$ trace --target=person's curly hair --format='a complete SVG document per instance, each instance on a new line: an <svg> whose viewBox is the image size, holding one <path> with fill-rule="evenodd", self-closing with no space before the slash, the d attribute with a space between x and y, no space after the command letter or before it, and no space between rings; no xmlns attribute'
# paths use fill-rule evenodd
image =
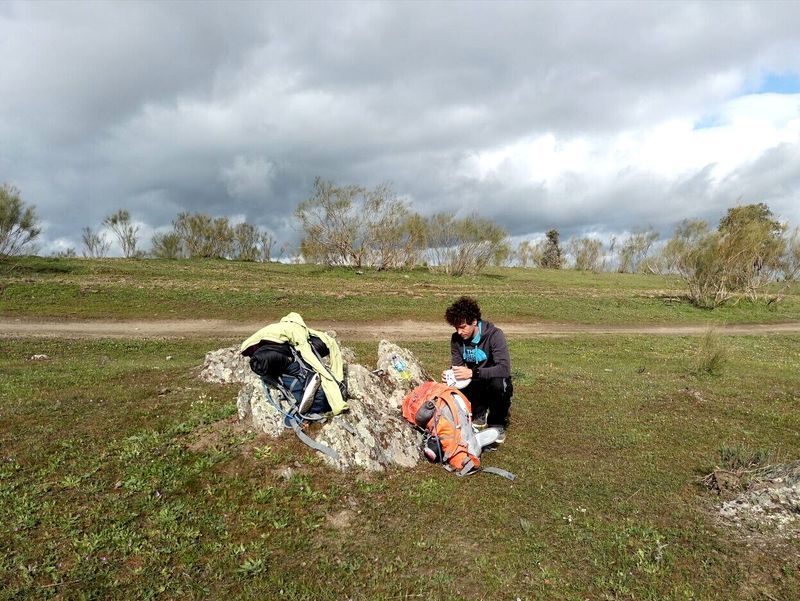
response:
<svg viewBox="0 0 800 601"><path fill-rule="evenodd" d="M463 323L471 324L475 320L481 320L481 311L477 301L473 298L466 296L462 296L454 302L446 309L445 316L447 323L456 328Z"/></svg>

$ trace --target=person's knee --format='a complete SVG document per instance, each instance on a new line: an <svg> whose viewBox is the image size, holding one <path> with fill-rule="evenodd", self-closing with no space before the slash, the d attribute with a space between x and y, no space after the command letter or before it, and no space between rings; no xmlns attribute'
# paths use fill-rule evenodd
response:
<svg viewBox="0 0 800 601"><path fill-rule="evenodd" d="M507 378L499 378L492 378L488 381L487 388L488 392L493 396L497 397L510 396L510 380Z"/></svg>

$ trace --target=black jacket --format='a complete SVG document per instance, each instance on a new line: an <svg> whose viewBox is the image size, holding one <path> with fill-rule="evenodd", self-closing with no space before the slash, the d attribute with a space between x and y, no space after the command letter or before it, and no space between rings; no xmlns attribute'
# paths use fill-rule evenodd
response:
<svg viewBox="0 0 800 601"><path fill-rule="evenodd" d="M482 321L482 330L481 337L477 345L470 340L465 341L457 333L453 333L451 340L451 353L453 366L465 365L471 369L478 367L478 379L482 380L499 377L504 378L511 376L511 366L509 350L503 331L487 321ZM477 363L464 361L463 354L465 348L480 348L487 356L486 360Z"/></svg>

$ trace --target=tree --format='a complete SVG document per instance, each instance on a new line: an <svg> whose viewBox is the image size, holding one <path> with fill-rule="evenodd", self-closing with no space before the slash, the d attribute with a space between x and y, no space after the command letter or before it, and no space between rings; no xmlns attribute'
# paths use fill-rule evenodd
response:
<svg viewBox="0 0 800 601"><path fill-rule="evenodd" d="M259 236L258 246L260 251L260 260L264 262L270 262L272 259L272 250L277 242L274 236L270 232L262 231Z"/></svg>
<svg viewBox="0 0 800 601"><path fill-rule="evenodd" d="M666 243L659 253L657 261L659 272L663 274L676 273L680 273L680 263L689 246L697 244L700 239L708 233L708 224L704 221L685 219L679 223L672 238Z"/></svg>
<svg viewBox="0 0 800 601"><path fill-rule="evenodd" d="M426 245L427 229L424 218L410 211L404 203L395 198L387 200L385 206L374 205L371 218L366 219L368 233L365 243L367 249L366 262L377 269L412 268L418 264Z"/></svg>
<svg viewBox="0 0 800 601"><path fill-rule="evenodd" d="M634 273L640 270L648 256L653 245L659 237L659 233L648 227L647 229L635 231L628 236L622 243L618 251L619 262L618 269L619 273Z"/></svg>
<svg viewBox="0 0 800 601"><path fill-rule="evenodd" d="M543 255L541 259L541 268L560 269L562 265L562 250L560 244L560 235L557 229L553 228L546 233L546 238Z"/></svg>
<svg viewBox="0 0 800 601"><path fill-rule="evenodd" d="M785 281L791 281L797 279L800 274L800 226L797 226L787 240L786 252L784 260L784 272L783 276Z"/></svg>
<svg viewBox="0 0 800 601"><path fill-rule="evenodd" d="M301 203L294 213L305 232L299 250L306 261L331 266L341 265L355 267L370 266L381 269L414 265L424 244L424 228L419 216L409 210L407 203L397 197L386 183L371 189L356 185L340 186L317 177L312 196Z"/></svg>
<svg viewBox="0 0 800 601"><path fill-rule="evenodd" d="M729 276L732 289L745 292L749 297L754 298L758 295L758 291L768 282L775 279L777 274L782 268L782 261L786 246L784 235L787 226L775 220L771 211L765 203L759 203L730 208L720 222L718 228L722 244L727 251L741 258L733 264Z"/></svg>
<svg viewBox="0 0 800 601"><path fill-rule="evenodd" d="M428 219L428 245L431 258L431 269L443 271L449 275L459 276L469 273L479 273L507 246L507 233L503 228L491 220L479 217L474 214L459 220L447 213L439 213Z"/></svg>
<svg viewBox="0 0 800 601"><path fill-rule="evenodd" d="M364 251L361 239L363 235L364 221L362 208L366 202L364 188L352 185L340 186L317 177L315 181L313 194L298 206L295 213L305 233L305 237L301 240L300 251L306 261L324 264L328 266L343 265L361 267Z"/></svg>
<svg viewBox="0 0 800 601"><path fill-rule="evenodd" d="M603 245L602 241L588 237L577 238L571 237L568 243L569 252L573 256L574 262L574 268L577 270L598 272L602 270L603 262Z"/></svg>
<svg viewBox="0 0 800 601"><path fill-rule="evenodd" d="M181 236L176 231L172 232L162 233L155 234L152 238L152 246L151 253L155 258L166 259L180 259L183 255Z"/></svg>
<svg viewBox="0 0 800 601"><path fill-rule="evenodd" d="M519 243L515 252L516 259L520 266L527 269L529 259L529 255L530 241L526 240L519 241Z"/></svg>
<svg viewBox="0 0 800 601"><path fill-rule="evenodd" d="M234 234L227 217L212 218L207 215L200 213L191 214L186 212L181 212L173 222L173 228L182 241L184 252L190 258L226 258L232 254Z"/></svg>
<svg viewBox="0 0 800 601"><path fill-rule="evenodd" d="M765 204L732 207L721 221L716 231L709 231L706 222L682 222L668 246L677 258L677 269L688 286L690 299L698 306L712 308L720 305L739 295L755 300L761 296L766 284L775 279L786 268L785 257L787 242L784 236L785 226L772 218L772 213Z"/></svg>
<svg viewBox="0 0 800 601"><path fill-rule="evenodd" d="M129 258L137 256L136 246L138 241L138 232L139 228L131 223L130 216L127 210L120 209L115 213L106 217L103 221L103 225L109 228L118 239L124 257Z"/></svg>
<svg viewBox="0 0 800 601"><path fill-rule="evenodd" d="M106 239L105 234L95 232L88 226L83 228L82 233L82 239L84 248L83 255L86 258L102 258L106 256L110 248L111 242Z"/></svg>
<svg viewBox="0 0 800 601"><path fill-rule="evenodd" d="M236 259L244 261L256 261L261 255L259 246L260 240L260 233L254 225L246 222L242 222L233 226L233 254Z"/></svg>
<svg viewBox="0 0 800 601"><path fill-rule="evenodd" d="M41 232L34 205L27 206L22 202L20 190L9 184L3 184L0 188L0 257L18 255L26 248L32 249L34 242Z"/></svg>

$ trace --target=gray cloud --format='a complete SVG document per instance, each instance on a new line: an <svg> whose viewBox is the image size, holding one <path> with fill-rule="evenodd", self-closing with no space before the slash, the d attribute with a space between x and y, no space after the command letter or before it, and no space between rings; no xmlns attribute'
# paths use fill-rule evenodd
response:
<svg viewBox="0 0 800 601"><path fill-rule="evenodd" d="M71 239L78 247L81 228L123 206L151 229L165 227L179 211L202 211L214 215L242 215L288 241L298 239L290 218L295 205L309 194L314 177L373 185L388 181L420 211L478 212L503 224L518 237L556 226L566 232L621 231L648 224L668 231L679 218L699 216L712 220L738 199L769 202L775 212L798 222L798 145L784 144L715 183L709 166L671 178L621 166L616 180L599 187L580 170L563 174L555 184L510 182L500 173L482 179L463 170L465 158L550 132L559 137L605 138L674 118L699 119L770 72L800 72L799 3L307 3L154 2L104 3L10 3L0 4L0 180L16 183L47 223L46 240Z"/></svg>

